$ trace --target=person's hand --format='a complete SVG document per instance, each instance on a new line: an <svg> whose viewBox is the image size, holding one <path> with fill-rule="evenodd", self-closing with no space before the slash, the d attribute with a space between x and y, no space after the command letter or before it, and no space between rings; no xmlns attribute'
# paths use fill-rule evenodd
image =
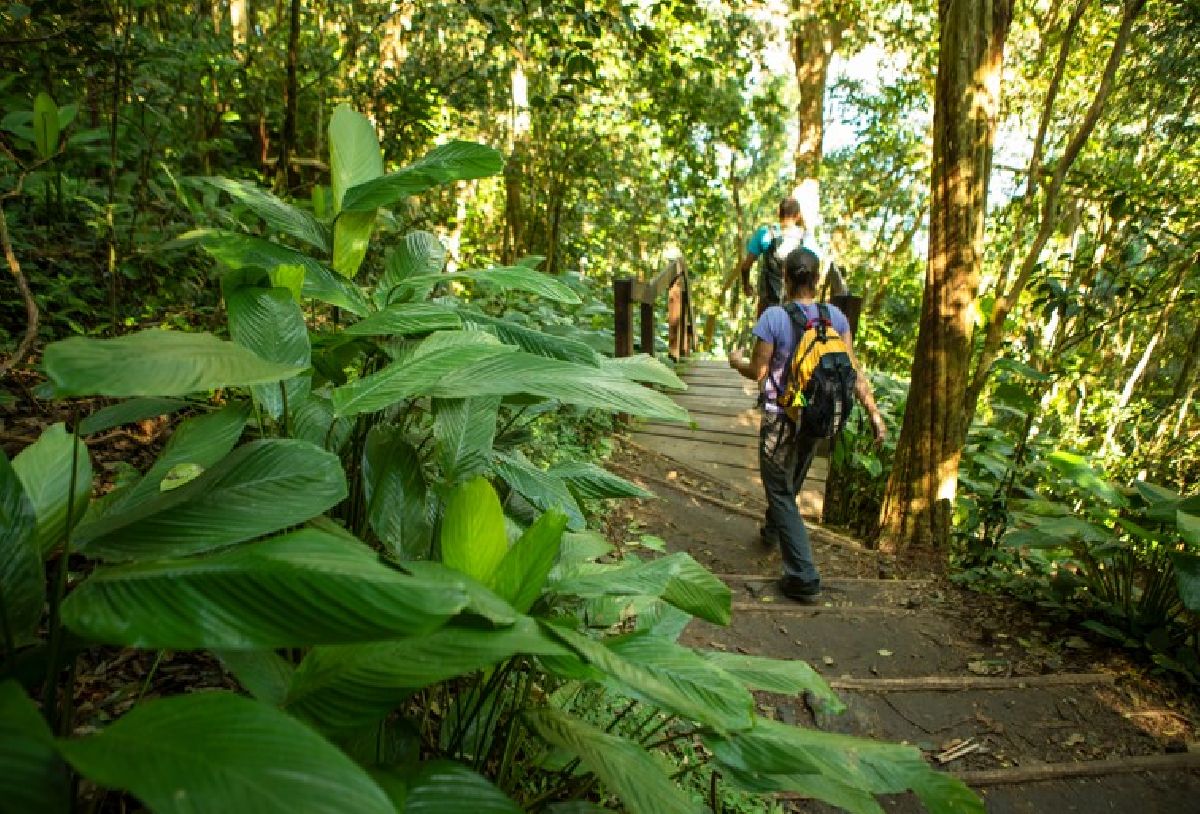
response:
<svg viewBox="0 0 1200 814"><path fill-rule="evenodd" d="M738 370L745 362L744 352L740 349L733 349L728 356L728 365L735 370Z"/></svg>
<svg viewBox="0 0 1200 814"><path fill-rule="evenodd" d="M871 415L871 423L876 447L882 446L887 437L887 427L880 413L877 411Z"/></svg>

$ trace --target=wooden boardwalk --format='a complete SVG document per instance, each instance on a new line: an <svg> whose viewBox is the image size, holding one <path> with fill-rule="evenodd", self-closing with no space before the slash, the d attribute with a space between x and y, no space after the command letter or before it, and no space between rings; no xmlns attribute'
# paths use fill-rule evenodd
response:
<svg viewBox="0 0 1200 814"><path fill-rule="evenodd" d="M639 422L635 425L634 440L643 446L701 472L736 491L761 496L763 487L758 471L758 449L759 411L755 404L757 389L755 384L742 377L723 360L697 360L687 362L679 375L688 385L688 390L674 395L674 400L690 412L692 426L653 422ZM814 461L798 499L800 510L806 518L817 520L821 517L828 466L827 456L818 456Z"/></svg>

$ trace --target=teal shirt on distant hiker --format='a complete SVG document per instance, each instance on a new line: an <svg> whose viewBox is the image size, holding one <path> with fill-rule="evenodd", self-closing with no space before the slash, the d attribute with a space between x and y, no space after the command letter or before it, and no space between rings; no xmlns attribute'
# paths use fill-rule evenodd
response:
<svg viewBox="0 0 1200 814"><path fill-rule="evenodd" d="M746 246L747 256L755 257L759 267L759 277L756 290L760 303L760 310L768 306L779 304L783 295L782 262L784 257L792 251L801 247L813 248L807 244L807 231L797 224L785 224L781 226L762 226L752 236ZM776 262L768 265L763 259L764 254L775 251Z"/></svg>

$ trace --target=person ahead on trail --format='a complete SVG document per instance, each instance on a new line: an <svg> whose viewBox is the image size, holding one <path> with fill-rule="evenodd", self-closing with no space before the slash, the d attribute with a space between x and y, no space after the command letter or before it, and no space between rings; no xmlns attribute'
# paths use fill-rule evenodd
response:
<svg viewBox="0 0 1200 814"><path fill-rule="evenodd" d="M766 308L780 303L784 294L783 271L783 262L789 253L803 244L807 234L799 202L793 197L785 197L779 205L778 212L779 223L777 227L761 226L747 242L747 252L737 268L737 274L741 277L744 291L748 297L751 293L750 269L757 262L759 266L757 289L758 299L756 317L761 315Z"/></svg>
<svg viewBox="0 0 1200 814"><path fill-rule="evenodd" d="M783 562L782 590L785 595L800 602L814 602L820 595L820 576L814 564L808 534L795 502L812 460L818 439L799 432L778 401L786 388L789 368L799 339L791 315L785 307L777 305L766 308L752 331L757 340L750 360L737 351L730 355L729 364L742 375L761 384L761 418L758 460L768 506L761 534L764 543L780 545ZM834 306L814 302L820 267L818 256L806 247L790 252L783 262L788 301L796 304L797 319L816 321L825 315L844 343L855 369L850 324L842 311ZM860 373L855 379L854 394L869 414L875 441L882 444L887 432L866 377Z"/></svg>

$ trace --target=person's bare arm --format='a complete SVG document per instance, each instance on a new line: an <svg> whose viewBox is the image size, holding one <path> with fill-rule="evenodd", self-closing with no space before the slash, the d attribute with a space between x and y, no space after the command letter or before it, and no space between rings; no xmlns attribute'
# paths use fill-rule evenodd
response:
<svg viewBox="0 0 1200 814"><path fill-rule="evenodd" d="M750 275L750 271L757 259L756 255L748 252L740 262L735 273L741 277L744 293L749 296L752 292Z"/></svg>
<svg viewBox="0 0 1200 814"><path fill-rule="evenodd" d="M747 359L740 350L735 350L729 354L729 365L744 377L758 382L762 380L767 374L770 359L774 348L773 343L766 342L761 339L757 339L751 357Z"/></svg>
<svg viewBox="0 0 1200 814"><path fill-rule="evenodd" d="M840 333L852 362L858 374L856 378L855 393L857 398L867 411L871 421L873 433L877 444L882 444L887 436L887 427L875 402L869 381L866 376L853 351L853 337L849 331Z"/></svg>

